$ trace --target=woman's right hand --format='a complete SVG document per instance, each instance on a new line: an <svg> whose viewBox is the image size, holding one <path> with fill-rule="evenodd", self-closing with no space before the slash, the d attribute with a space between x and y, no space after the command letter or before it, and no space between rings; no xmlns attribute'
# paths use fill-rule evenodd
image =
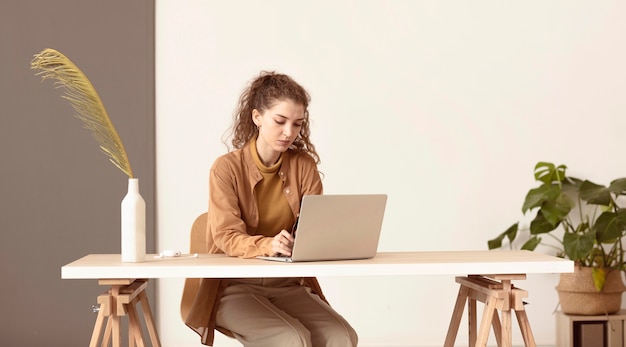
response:
<svg viewBox="0 0 626 347"><path fill-rule="evenodd" d="M276 254L281 254L287 256L291 256L293 245L295 239L294 238L289 231L283 229L273 238L272 243L272 251Z"/></svg>

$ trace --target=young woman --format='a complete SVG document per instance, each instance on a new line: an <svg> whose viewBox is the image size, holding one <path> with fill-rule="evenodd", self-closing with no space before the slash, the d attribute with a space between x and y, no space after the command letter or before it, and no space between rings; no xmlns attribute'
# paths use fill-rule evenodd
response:
<svg viewBox="0 0 626 347"><path fill-rule="evenodd" d="M232 131L232 145L235 149L217 159L210 170L208 222L208 252L247 258L263 255L290 255L294 239L290 232L297 218L302 197L308 194L322 194L322 183L317 167L319 157L310 139L308 106L310 98L305 89L288 76L271 72L262 72L244 91L240 97ZM235 338L246 346L327 346L348 347L357 345L357 334L347 321L331 308L324 297L316 278L275 278L205 279L201 281L189 313L185 315L185 323L201 335L204 344L212 345L214 328Z"/></svg>

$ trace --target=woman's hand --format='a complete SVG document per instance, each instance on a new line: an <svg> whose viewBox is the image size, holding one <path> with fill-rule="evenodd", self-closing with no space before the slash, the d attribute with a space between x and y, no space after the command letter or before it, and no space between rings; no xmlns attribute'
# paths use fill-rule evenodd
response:
<svg viewBox="0 0 626 347"><path fill-rule="evenodd" d="M282 254L286 256L291 256L294 241L294 237L290 233L289 231L285 230L280 230L282 231L273 237L272 244L272 251L276 254Z"/></svg>

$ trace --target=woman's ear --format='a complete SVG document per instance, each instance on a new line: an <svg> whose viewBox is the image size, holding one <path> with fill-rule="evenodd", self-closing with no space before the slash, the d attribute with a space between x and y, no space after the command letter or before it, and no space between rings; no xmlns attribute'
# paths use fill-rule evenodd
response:
<svg viewBox="0 0 626 347"><path fill-rule="evenodd" d="M262 115L261 114L257 109L253 109L252 111L252 115L251 115L253 123L258 127L261 125L261 119Z"/></svg>

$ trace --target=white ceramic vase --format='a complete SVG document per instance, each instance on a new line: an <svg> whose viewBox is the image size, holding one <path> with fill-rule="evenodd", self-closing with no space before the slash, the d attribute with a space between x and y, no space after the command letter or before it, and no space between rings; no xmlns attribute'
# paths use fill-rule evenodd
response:
<svg viewBox="0 0 626 347"><path fill-rule="evenodd" d="M141 262L145 261L146 253L146 227L145 202L139 191L139 180L136 178L129 178L127 195L123 199L121 205L121 252L122 262Z"/></svg>

